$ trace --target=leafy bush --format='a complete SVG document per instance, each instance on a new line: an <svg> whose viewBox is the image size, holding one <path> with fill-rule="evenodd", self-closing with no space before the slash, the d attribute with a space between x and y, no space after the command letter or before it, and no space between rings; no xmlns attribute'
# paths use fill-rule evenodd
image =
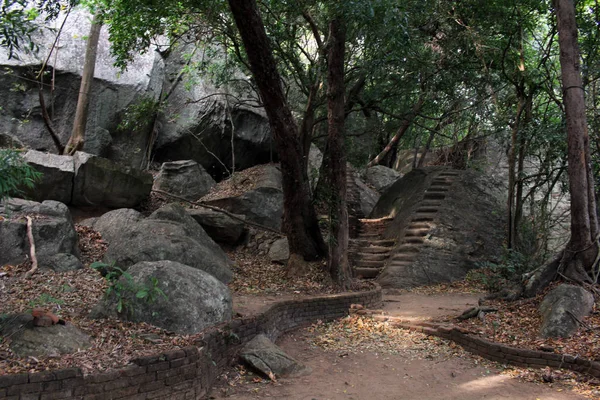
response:
<svg viewBox="0 0 600 400"><path fill-rule="evenodd" d="M105 292L105 298L113 296L117 300L116 310L119 314L131 312L131 306L128 300L133 296L138 299L144 300L148 303L153 303L161 296L167 300L167 296L158 286L158 279L151 276L146 284L135 283L132 275L117 266L113 264L108 264L101 262L93 262L90 266L95 269L104 272L103 274L109 285Z"/></svg>
<svg viewBox="0 0 600 400"><path fill-rule="evenodd" d="M515 281L520 279L522 275L531 269L531 263L527 256L517 251L509 249L505 249L501 260L497 263L487 261L483 262L477 263L478 268L468 272L466 280L482 285L484 289L490 292L497 292L505 288L511 281Z"/></svg>
<svg viewBox="0 0 600 400"><path fill-rule="evenodd" d="M0 149L0 201L6 198L17 195L23 195L22 188L32 189L36 183L41 179L42 174L26 163L22 156L17 151L10 149Z"/></svg>

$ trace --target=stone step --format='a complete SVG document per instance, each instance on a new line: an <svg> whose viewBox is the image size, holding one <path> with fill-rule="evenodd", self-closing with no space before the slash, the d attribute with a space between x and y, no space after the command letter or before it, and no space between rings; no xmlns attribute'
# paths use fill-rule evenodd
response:
<svg viewBox="0 0 600 400"><path fill-rule="evenodd" d="M454 181L449 180L445 178L443 179L439 179L437 178L433 180L431 184L433 186L451 186L453 182Z"/></svg>
<svg viewBox="0 0 600 400"><path fill-rule="evenodd" d="M425 240L423 237L405 237L402 242L403 243L419 244L423 244Z"/></svg>
<svg viewBox="0 0 600 400"><path fill-rule="evenodd" d="M446 195L444 192L426 192L423 198L427 200L441 200L445 199Z"/></svg>
<svg viewBox="0 0 600 400"><path fill-rule="evenodd" d="M429 222L434 221L435 217L435 214L427 213L417 213L419 214L415 214L411 221L412 222Z"/></svg>
<svg viewBox="0 0 600 400"><path fill-rule="evenodd" d="M459 176L459 173L457 172L443 172L439 174L438 177L455 177Z"/></svg>
<svg viewBox="0 0 600 400"><path fill-rule="evenodd" d="M353 264L355 268L383 268L385 264L385 261L375 261L359 260L355 260Z"/></svg>
<svg viewBox="0 0 600 400"><path fill-rule="evenodd" d="M423 207L439 207L443 204L442 203L438 201L428 200L424 200L420 202L420 206Z"/></svg>
<svg viewBox="0 0 600 400"><path fill-rule="evenodd" d="M373 246L394 246L395 244L395 240L390 239L380 240L368 240L356 239L352 239L351 242L356 245L364 247Z"/></svg>
<svg viewBox="0 0 600 400"><path fill-rule="evenodd" d="M440 210L438 208L434 207L419 207L415 212L416 215L421 214L429 214L436 213Z"/></svg>
<svg viewBox="0 0 600 400"><path fill-rule="evenodd" d="M383 218L373 219L368 219L366 218L360 219L360 222L368 224L377 223L386 223L393 220L395 218L391 217L381 217Z"/></svg>
<svg viewBox="0 0 600 400"><path fill-rule="evenodd" d="M389 253L380 253L376 254L370 253L357 252L356 254L356 258L357 260L368 261L386 261L389 257Z"/></svg>
<svg viewBox="0 0 600 400"><path fill-rule="evenodd" d="M430 224L423 222L413 222L409 224L407 228L410 229L430 229Z"/></svg>
<svg viewBox="0 0 600 400"><path fill-rule="evenodd" d="M420 229L407 229L405 232L405 237L423 237L427 235L431 229L427 228L422 228Z"/></svg>
<svg viewBox="0 0 600 400"><path fill-rule="evenodd" d="M410 262L414 261L417 257L417 253L395 253L390 259L390 263L395 263L396 261L400 262L401 261Z"/></svg>
<svg viewBox="0 0 600 400"><path fill-rule="evenodd" d="M420 251L418 247L414 245L408 244L403 244L394 249L394 257L398 255L403 253L410 254L418 253Z"/></svg>
<svg viewBox="0 0 600 400"><path fill-rule="evenodd" d="M357 248L357 253L368 254L389 254L393 247L379 246L366 246L368 247L363 247Z"/></svg>
<svg viewBox="0 0 600 400"><path fill-rule="evenodd" d="M405 267L409 266L413 264L413 261L392 261L389 263L389 267Z"/></svg>
<svg viewBox="0 0 600 400"><path fill-rule="evenodd" d="M373 279L377 277L381 271L381 269L379 268L356 268L355 266L354 271L354 275L358 278L369 279Z"/></svg>
<svg viewBox="0 0 600 400"><path fill-rule="evenodd" d="M449 188L445 186L437 186L431 185L426 191L426 193L431 192L448 192Z"/></svg>
<svg viewBox="0 0 600 400"><path fill-rule="evenodd" d="M376 240L380 239L381 235L380 233L365 233L359 232L358 237L358 239L362 239L367 240L372 239Z"/></svg>

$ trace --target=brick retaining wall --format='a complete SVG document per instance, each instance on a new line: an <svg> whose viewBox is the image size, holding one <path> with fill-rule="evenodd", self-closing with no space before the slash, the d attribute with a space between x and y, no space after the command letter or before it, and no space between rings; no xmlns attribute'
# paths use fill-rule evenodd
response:
<svg viewBox="0 0 600 400"><path fill-rule="evenodd" d="M517 348L494 342L468 334L456 326L448 326L430 323L422 323L415 325L395 323L395 326L454 341L459 344L466 350L489 360L521 367L543 368L547 366L554 368L562 368L586 374L600 378L600 362L594 361L580 357L526 349Z"/></svg>
<svg viewBox="0 0 600 400"><path fill-rule="evenodd" d="M197 345L160 354L132 359L129 365L110 371L83 376L79 367L46 372L10 375L0 375L0 399L29 400L78 399L89 400L145 400L167 398L171 400L199 399L205 396L222 370L236 354L240 347L259 333L264 333L273 340L285 332L321 320L330 320L347 315L351 304L357 303L369 308L379 308L382 299L381 288L370 291L343 294L280 302L273 305L263 313L254 317L236 320L205 331Z"/></svg>

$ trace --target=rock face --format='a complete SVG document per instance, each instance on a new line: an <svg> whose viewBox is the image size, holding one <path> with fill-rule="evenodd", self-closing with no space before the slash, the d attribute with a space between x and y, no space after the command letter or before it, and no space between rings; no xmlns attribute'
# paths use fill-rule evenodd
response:
<svg viewBox="0 0 600 400"><path fill-rule="evenodd" d="M124 298L125 309L121 312L120 317L131 321L147 323L183 334L191 334L199 332L211 326L230 320L232 315L232 299L228 288L221 282L206 272L172 261L159 261L157 262L141 262L129 267L128 272L132 277L134 284L148 287L152 290L152 278L156 279L158 289L162 290L165 296L155 292L152 300L135 298L135 290L124 293ZM102 304L93 312L93 317L115 314L116 306L116 298L104 299ZM129 285L125 278L121 277L121 282L125 285Z"/></svg>
<svg viewBox="0 0 600 400"><path fill-rule="evenodd" d="M366 183L372 186L380 193L384 191L401 177L401 174L394 169L379 165L377 165L367 169L365 173L365 179Z"/></svg>
<svg viewBox="0 0 600 400"><path fill-rule="evenodd" d="M75 179L73 158L69 156L63 156L46 153L33 150L29 150L24 157L28 164L43 174L42 179L38 182L33 190L26 190L28 197L36 201L51 200L55 200L67 204L71 202L72 196L74 177Z"/></svg>
<svg viewBox="0 0 600 400"><path fill-rule="evenodd" d="M118 237L128 230L138 222L144 219L143 215L138 211L131 209L124 208L122 209L113 210L103 214L100 218L95 218L87 225L100 233L105 241L109 243L116 241Z"/></svg>
<svg viewBox="0 0 600 400"><path fill-rule="evenodd" d="M164 163L154 183L153 188L177 195L192 201L195 201L207 194L216 183L212 177L196 162L190 160L185 160Z"/></svg>
<svg viewBox="0 0 600 400"><path fill-rule="evenodd" d="M399 240L386 263L385 267L377 279L378 283L386 288L403 288L447 282L463 279L468 271L477 267L478 262L499 260L503 250L501 245L504 235L504 217L505 203L495 195L492 182L485 176L473 170L453 170L440 167L432 167L412 171L392 185L381 197L369 218L393 217L382 238ZM443 185L440 189L440 179Z"/></svg>
<svg viewBox="0 0 600 400"><path fill-rule="evenodd" d="M129 106L139 104L142 99L157 99L161 91L164 75L164 64L159 54L153 51L138 55L124 72L113 66L114 60L110 55L107 27L102 28L95 71L95 78L92 85L86 133L86 150L99 155L106 155L113 160L138 168L145 155L150 130L140 131L122 131L117 128L122 119L122 115ZM21 78L31 78L31 69L38 70L53 43L55 37L44 30L34 34L34 39L40 48L37 55L20 54L20 60L14 59L9 60L5 49L0 49L0 65L10 69L10 73L0 75L0 86L3 99L3 111L0 115L0 124L5 132L17 137L29 147L40 151L56 151L43 122L38 96L37 83ZM76 9L71 12L63 29L57 58L51 57L48 64L55 70L55 92L51 96L48 85L44 92L48 109L53 99L53 121L61 142L65 144L71 132L81 78L86 42L80 38L89 35L91 15L82 9ZM111 143L109 149L105 149L106 141ZM56 23L58 27L62 22L62 17ZM110 132L111 140L105 135Z"/></svg>
<svg viewBox="0 0 600 400"><path fill-rule="evenodd" d="M0 234L0 266L9 263L19 263L25 260L29 253L29 243L26 233L26 224L25 215L39 215L40 217L33 220L33 234L36 246L36 252L39 263L43 264L47 258L54 256L58 253L65 253L79 256L78 244L78 237L68 209L64 204L50 200L39 203L18 199L12 199L4 202L0 207Z"/></svg>
<svg viewBox="0 0 600 400"><path fill-rule="evenodd" d="M239 357L253 368L273 380L280 377L295 377L308 374L310 373L310 369L288 355L280 348L273 343L264 334L259 334L243 347Z"/></svg>
<svg viewBox="0 0 600 400"><path fill-rule="evenodd" d="M231 212L244 215L250 221L276 229L280 229L283 212L283 193L281 187L281 173L274 165L270 165L264 168L263 174L256 184L254 189L247 192L239 196L229 197L207 201L207 204L219 207Z"/></svg>
<svg viewBox="0 0 600 400"><path fill-rule="evenodd" d="M271 246L268 253L268 256L271 261L283 264L287 263L289 256L289 246L287 238L282 238L275 241Z"/></svg>
<svg viewBox="0 0 600 400"><path fill-rule="evenodd" d="M578 328L578 324L577 320L581 320L591 312L594 304L594 298L592 294L581 287L572 285L562 284L547 294L540 306L540 312L542 316L542 325L540 331L541 337L570 337Z"/></svg>
<svg viewBox="0 0 600 400"><path fill-rule="evenodd" d="M140 204L150 193L153 181L150 173L136 169L122 166L106 159L81 152L77 152L74 157L75 179L72 202L75 205L101 205L109 207L132 207Z"/></svg>
<svg viewBox="0 0 600 400"><path fill-rule="evenodd" d="M147 218L132 225L130 229L120 232L111 242L105 255L104 261L109 264L113 262L119 267L125 269L137 263L144 261L160 261L164 260L175 261L206 272L214 276L221 281L226 283L231 280L232 274L230 267L231 262L221 248L211 239L197 222L189 216L183 207L175 204L169 204L156 211Z"/></svg>
<svg viewBox="0 0 600 400"><path fill-rule="evenodd" d="M235 219L221 212L201 208L188 210L189 215L197 222L201 225L205 232L216 242L232 245L237 244L247 231L247 230L243 222ZM241 219L245 219L245 216L241 215L236 215Z"/></svg>
<svg viewBox="0 0 600 400"><path fill-rule="evenodd" d="M31 356L35 357L46 356L57 356L63 354L67 354L74 353L81 349L85 349L91 345L90 338L84 333L69 323L62 325L61 324L44 327L34 327L32 323L33 317L29 314L25 315L9 316L4 320L0 319L0 334L11 337L10 347L18 356L23 357Z"/></svg>
<svg viewBox="0 0 600 400"><path fill-rule="evenodd" d="M56 272L63 272L72 271L84 268L84 267L80 260L72 254L61 253L57 253L57 254L44 258L42 263L40 263L40 268L50 269Z"/></svg>

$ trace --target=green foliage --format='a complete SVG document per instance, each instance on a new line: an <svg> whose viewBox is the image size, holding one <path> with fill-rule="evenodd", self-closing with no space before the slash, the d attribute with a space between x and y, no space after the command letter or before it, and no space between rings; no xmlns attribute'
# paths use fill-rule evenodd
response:
<svg viewBox="0 0 600 400"><path fill-rule="evenodd" d="M154 303L160 297L167 298L164 292L158 287L159 283L158 279L154 277L150 277L146 283L138 283L134 281L133 276L116 265L100 262L94 262L89 266L97 270L105 272L105 278L109 285L105 292L105 298L112 297L117 301L116 310L119 314L124 313L131 313L131 302L133 298L142 300L148 303Z"/></svg>
<svg viewBox="0 0 600 400"><path fill-rule="evenodd" d="M37 171L25 162L21 155L17 151L9 149L0 149L0 201L11 196L23 194L22 188L32 189L37 181L41 180L42 174Z"/></svg>
<svg viewBox="0 0 600 400"><path fill-rule="evenodd" d="M56 298L51 295L47 293L42 293L36 298L32 300L28 303L31 309L32 308L43 306L50 304L62 305L64 302L63 300Z"/></svg>
<svg viewBox="0 0 600 400"><path fill-rule="evenodd" d="M118 126L118 130L124 132L138 132L148 127L148 125L159 110L159 103L151 97L146 96L141 98L136 102L130 105L126 108L121 116L121 121Z"/></svg>
<svg viewBox="0 0 600 400"><path fill-rule="evenodd" d="M470 271L467 275L467 280L482 285L484 289L490 292L497 292L507 287L510 282L519 280L523 274L531 270L532 266L530 262L529 257L517 251L509 249L505 249L501 260L497 263L487 261L483 262L477 263L478 268Z"/></svg>

